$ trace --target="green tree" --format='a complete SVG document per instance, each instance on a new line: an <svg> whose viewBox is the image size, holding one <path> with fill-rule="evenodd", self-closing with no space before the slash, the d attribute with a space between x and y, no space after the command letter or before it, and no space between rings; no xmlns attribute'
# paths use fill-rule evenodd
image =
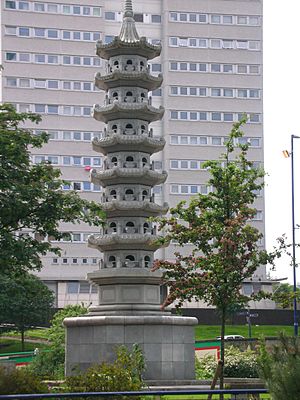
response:
<svg viewBox="0 0 300 400"><path fill-rule="evenodd" d="M300 289L298 288L296 289L296 293L294 293L294 286L287 283L280 283L279 285L275 287L274 292L273 299L280 307L285 308L293 308L293 302L295 295L298 303L300 300Z"/></svg>
<svg viewBox="0 0 300 400"><path fill-rule="evenodd" d="M77 193L72 191L67 193L60 190L63 184L59 170L48 163L43 163L33 166L30 159L30 148L41 148L48 140L47 134L35 135L24 127L24 123L37 123L41 120L39 115L28 113L17 113L11 104L1 104L0 109L0 260L0 272L7 273L25 270L29 271L35 269L39 270L42 266L40 256L44 255L49 251L59 254L60 250L58 246L53 246L51 240L59 240L69 233L59 231L59 222L78 223L82 222L98 226L102 224L104 215L99 205L80 198Z"/></svg>
<svg viewBox="0 0 300 400"><path fill-rule="evenodd" d="M16 276L15 277L0 274L0 319L1 323L11 324L21 333L22 347L22 351L24 351L24 334L27 329L47 323L49 319L54 300L54 296L51 290L50 290L35 276L25 272Z"/></svg>
<svg viewBox="0 0 300 400"><path fill-rule="evenodd" d="M84 305L68 305L63 309L54 314L49 331L48 339L50 343L49 351L45 352L39 352L38 356L34 358L30 368L36 376L49 379L60 379L64 377L65 346L65 329L63 325L63 320L68 317L74 317L86 314L88 310Z"/></svg>
<svg viewBox="0 0 300 400"><path fill-rule="evenodd" d="M184 255L179 252L175 253L176 261L172 262L161 260L155 261L153 269L163 268L163 283L169 286L169 292L162 307L164 307L176 301L176 307L180 308L185 301L198 300L203 300L209 305L216 307L220 314L221 324L221 359L224 366L224 346L225 322L230 312L238 306L245 306L252 297L244 296L241 291L242 283L245 279L250 278L260 265L273 264L276 257L280 256L284 242L282 238L279 247L269 254L258 246L263 234L250 223L257 211L253 205L258 193L263 189L264 170L254 167L252 162L247 159L248 144L236 145L237 139L243 136L241 127L245 120L233 125L232 130L225 144L225 151L218 161L208 161L205 166L210 174L208 184L211 189L207 195L200 194L194 197L188 205L184 202L180 202L176 207L170 210L170 216L158 219L159 229L164 229L165 235L161 241L166 243L174 241L183 247L188 244L193 244L193 249L190 254ZM223 369L220 378L220 387L223 388Z"/></svg>

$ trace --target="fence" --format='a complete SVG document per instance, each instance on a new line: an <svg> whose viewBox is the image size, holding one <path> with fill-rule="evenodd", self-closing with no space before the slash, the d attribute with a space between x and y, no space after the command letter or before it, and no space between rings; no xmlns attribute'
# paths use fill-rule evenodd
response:
<svg viewBox="0 0 300 400"><path fill-rule="evenodd" d="M197 399L207 399L207 395L213 396L212 399L217 399L222 394L224 395L224 399L237 400L260 399L271 399L267 396L268 390L264 389L243 389L221 390L206 390L157 390L110 392L100 392L78 393L62 393L40 394L26 394L4 395L0 395L0 400L9 400L16 399L20 400L35 399L64 399L89 398L93 397L104 398L109 397L118 398L124 396L136 397L141 396L147 400L149 397L156 400L161 399L168 399L172 400L172 396L184 395L187 396L197 396ZM182 396L182 399L188 400L190 397L184 398ZM259 396L263 394L263 397Z"/></svg>

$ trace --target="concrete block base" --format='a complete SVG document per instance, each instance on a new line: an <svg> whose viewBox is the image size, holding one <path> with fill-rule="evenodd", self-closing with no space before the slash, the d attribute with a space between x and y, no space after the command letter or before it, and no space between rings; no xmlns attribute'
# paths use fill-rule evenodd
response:
<svg viewBox="0 0 300 400"><path fill-rule="evenodd" d="M121 345L126 345L130 350L133 344L139 344L144 354L146 363L146 371L144 377L147 380L163 381L170 380L194 380L195 349L194 327L198 322L196 318L165 315L153 315L151 316L87 316L65 319L64 324L66 328L66 375L72 375L79 371L83 371L94 364L98 364L104 361L110 362L114 361L116 348Z"/></svg>

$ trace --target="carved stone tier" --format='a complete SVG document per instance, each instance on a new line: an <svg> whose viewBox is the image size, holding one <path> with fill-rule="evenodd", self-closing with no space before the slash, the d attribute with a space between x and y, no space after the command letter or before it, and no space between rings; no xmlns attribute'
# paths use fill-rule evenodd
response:
<svg viewBox="0 0 300 400"><path fill-rule="evenodd" d="M133 184L142 183L145 185L153 186L164 183L167 178L167 174L166 171L162 171L162 173L157 172L144 167L145 168L125 168L115 167L112 169L105 170L103 171L91 170L91 181L96 184L106 187L108 185L114 185L127 183L128 184Z"/></svg>
<svg viewBox="0 0 300 400"><path fill-rule="evenodd" d="M156 216L165 214L168 210L168 204L164 203L163 205L159 205L153 202L145 201L128 201L112 200L107 203L102 203L102 208L106 213L108 217L132 216L131 215L146 217Z"/></svg>
<svg viewBox="0 0 300 400"><path fill-rule="evenodd" d="M105 105L107 106L94 105L93 112L93 117L97 120L106 123L113 120L122 119L137 119L146 121L150 123L151 122L157 121L162 119L164 113L164 109L161 105L159 109L148 104L148 102L140 103L128 103L115 101L113 104Z"/></svg>
<svg viewBox="0 0 300 400"><path fill-rule="evenodd" d="M145 234L137 233L131 234L125 233L121 234L113 233L115 234L95 235L90 235L88 241L89 247L97 249L103 252L117 249L120 250L126 250L134 248L139 248L140 250L151 251L155 251L162 247L166 247L169 245L167 244L163 246L157 242L161 237L151 234Z"/></svg>
<svg viewBox="0 0 300 400"><path fill-rule="evenodd" d="M95 138L93 141L93 150L100 153L106 155L111 152L125 151L142 152L153 154L160 151L164 148L165 144L165 138L156 138L143 135L122 135L113 133L111 136L107 136L103 138Z"/></svg>
<svg viewBox="0 0 300 400"><path fill-rule="evenodd" d="M157 77L150 75L148 71L126 71L115 70L111 74L103 76L99 72L95 76L95 86L101 89L106 91L113 88L125 86L131 86L135 85L142 88L152 91L160 87L162 83L163 79L162 75L160 73Z"/></svg>
<svg viewBox="0 0 300 400"><path fill-rule="evenodd" d="M159 56L161 52L161 45L153 45L149 43L145 37L140 37L139 41L131 42L126 42L122 41L119 37L115 36L112 42L108 44L103 43L102 41L98 41L96 45L96 53L99 57L107 60L114 56L125 55L138 55L145 58L149 59L149 60Z"/></svg>
<svg viewBox="0 0 300 400"><path fill-rule="evenodd" d="M161 314L160 305L160 291L159 286L161 278L161 272L157 271L153 273L149 269L139 268L116 268L112 269L102 269L92 273L88 274L88 279L100 287L99 296L99 305L89 309L89 315L111 314L118 315L131 314L152 312Z"/></svg>

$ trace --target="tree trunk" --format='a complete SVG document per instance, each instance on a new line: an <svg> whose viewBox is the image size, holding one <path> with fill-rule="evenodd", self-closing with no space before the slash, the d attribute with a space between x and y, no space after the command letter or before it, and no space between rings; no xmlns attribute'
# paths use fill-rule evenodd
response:
<svg viewBox="0 0 300 400"><path fill-rule="evenodd" d="M24 330L22 327L21 332L21 351L24 352L25 350L25 345L24 334Z"/></svg>
<svg viewBox="0 0 300 400"><path fill-rule="evenodd" d="M223 390L224 388L224 368L225 348L225 344L224 342L225 330L226 312L223 308L221 316L221 338L220 357L221 364L220 375L220 389ZM222 400L225 398L224 397L221 393L220 398L220 400Z"/></svg>

